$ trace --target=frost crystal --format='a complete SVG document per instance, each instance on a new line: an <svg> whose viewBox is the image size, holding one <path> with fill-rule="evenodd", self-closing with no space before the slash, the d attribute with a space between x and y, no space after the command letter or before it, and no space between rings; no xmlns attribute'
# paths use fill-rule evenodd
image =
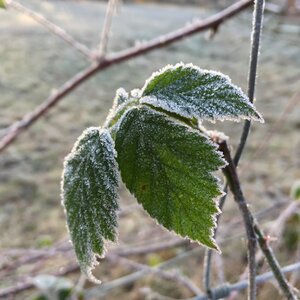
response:
<svg viewBox="0 0 300 300"><path fill-rule="evenodd" d="M149 104L163 109L170 112L189 118L195 118L214 121L217 120L230 120L251 119L263 122L263 119L240 88L232 84L230 78L218 72L213 71L203 70L191 64L185 64L181 63L174 66L170 65L155 73L146 82L142 90L142 97L139 103Z"/></svg>
<svg viewBox="0 0 300 300"><path fill-rule="evenodd" d="M218 180L210 173L226 165L220 153L216 150L216 146L198 131L192 130L162 113L157 112L147 107L136 107L130 109L121 120L116 136L116 149L118 153L117 159L120 167L122 179L131 193L133 193L148 213L167 229L174 231L180 235L197 241L209 247L218 249L213 237L213 230L216 226L215 217L219 211L214 199L222 194L218 184Z"/></svg>
<svg viewBox="0 0 300 300"><path fill-rule="evenodd" d="M116 237L118 198L117 190L119 177L117 164L115 159L116 155L113 142L108 131L92 127L84 131L75 144L72 151L65 159L64 168L62 179L62 202L65 208L68 227L75 250L76 255L82 271L88 275L92 281L99 282L92 274L91 271L97 263L96 256L101 257L105 251L104 241L107 240L115 241Z"/></svg>

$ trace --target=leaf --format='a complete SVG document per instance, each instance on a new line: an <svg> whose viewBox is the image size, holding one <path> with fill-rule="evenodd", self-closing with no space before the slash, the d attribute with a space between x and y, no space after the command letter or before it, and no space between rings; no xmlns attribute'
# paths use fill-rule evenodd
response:
<svg viewBox="0 0 300 300"><path fill-rule="evenodd" d="M103 256L105 251L104 240L116 241L116 236L118 201L117 189L118 187L118 170L115 158L114 144L108 131L95 128L89 128L83 132L75 144L73 150L66 158L64 165L62 188L63 203L66 212L68 228L78 261L83 272L88 275L91 280L99 282L90 272L97 263L96 256Z"/></svg>
<svg viewBox="0 0 300 300"><path fill-rule="evenodd" d="M174 66L169 65L158 72L154 73L151 78L147 80L142 90L142 97L139 103L145 103L188 118L194 118L213 121L230 119L228 120L251 119L263 122L263 119L250 102L245 94L237 86L233 85L228 77L218 72L203 70L190 64L179 63Z"/></svg>
<svg viewBox="0 0 300 300"><path fill-rule="evenodd" d="M225 164L220 153L216 150L216 146L198 131L193 130L161 113L144 106L131 108L120 121L115 143L118 155L117 159L121 172L122 179L131 193L135 195L138 201L150 215L166 228L174 231L181 236L190 238L212 248L218 249L213 237L213 230L216 226L215 217L219 210L214 199L222 194L218 184L218 180L210 173L217 170Z"/></svg>
<svg viewBox="0 0 300 300"><path fill-rule="evenodd" d="M0 10L1 8L5 9L6 7L6 0L0 0Z"/></svg>

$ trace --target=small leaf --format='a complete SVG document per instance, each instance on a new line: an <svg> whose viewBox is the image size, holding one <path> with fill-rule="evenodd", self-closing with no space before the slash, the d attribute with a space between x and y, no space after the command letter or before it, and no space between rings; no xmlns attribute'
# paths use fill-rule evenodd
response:
<svg viewBox="0 0 300 300"><path fill-rule="evenodd" d="M135 195L138 201L150 215L166 228L174 231L182 236L195 240L209 247L218 249L213 237L213 230L216 226L215 217L219 210L214 199L222 194L218 184L218 180L210 173L217 170L225 164L220 153L216 150L216 146L198 131L193 130L162 113L157 112L147 107L136 107L130 109L121 120L116 136L116 149L118 154L117 159L120 167L122 179L131 193Z"/></svg>
<svg viewBox="0 0 300 300"><path fill-rule="evenodd" d="M121 88L119 88L116 92L115 99L114 97L114 102L113 106L116 107L127 101L129 98L129 96L125 89Z"/></svg>
<svg viewBox="0 0 300 300"><path fill-rule="evenodd" d="M108 131L95 128L90 128L85 130L74 146L73 150L66 158L64 165L62 188L63 203L67 217L67 222L72 242L74 246L76 255L83 272L88 275L91 280L97 281L90 272L97 263L96 256L103 256L105 251L104 240L115 241L116 236L118 201L117 189L118 187L118 172L113 142Z"/></svg>
<svg viewBox="0 0 300 300"><path fill-rule="evenodd" d="M218 72L203 70L190 64L185 64L181 63L174 66L168 66L153 74L151 78L147 80L142 90L142 97L139 103L145 103L188 118L194 118L213 121L218 120L231 120L250 119L257 120L263 122L263 119L250 102L245 94L237 86L233 85L228 77Z"/></svg>

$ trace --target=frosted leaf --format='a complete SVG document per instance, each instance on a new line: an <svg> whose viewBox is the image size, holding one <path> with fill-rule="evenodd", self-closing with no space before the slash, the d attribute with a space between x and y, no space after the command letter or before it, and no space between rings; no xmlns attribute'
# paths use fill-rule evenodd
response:
<svg viewBox="0 0 300 300"><path fill-rule="evenodd" d="M213 230L216 226L215 217L219 210L214 199L222 194L217 179L210 173L224 166L225 162L220 152L216 151L216 146L198 131L193 130L162 113L156 111L144 106L131 108L120 121L116 136L115 144L118 155L117 159L121 172L122 179L131 193L135 195L138 201L150 215L166 228L174 231L181 236L190 238L212 248L218 249L213 237Z"/></svg>
<svg viewBox="0 0 300 300"><path fill-rule="evenodd" d="M128 100L129 99L129 95L128 94L124 88L120 88L116 91L116 95L115 95L113 107L116 107L122 104Z"/></svg>
<svg viewBox="0 0 300 300"><path fill-rule="evenodd" d="M170 65L155 73L146 82L142 90L142 97L139 103L145 103L188 118L194 118L213 121L218 120L227 120L251 119L263 122L263 119L240 88L232 84L230 78L218 72L203 70L191 64L186 64L180 63L173 66Z"/></svg>
<svg viewBox="0 0 300 300"><path fill-rule="evenodd" d="M64 164L64 169L62 177L62 200L67 218L67 224L78 261L83 272L93 281L98 281L92 274L91 271L97 263L96 256L100 257L105 253L104 240L116 241L116 237L118 198L117 190L118 186L118 169L115 157L114 144L108 131L92 127L84 131L75 144L72 151L66 158Z"/></svg>

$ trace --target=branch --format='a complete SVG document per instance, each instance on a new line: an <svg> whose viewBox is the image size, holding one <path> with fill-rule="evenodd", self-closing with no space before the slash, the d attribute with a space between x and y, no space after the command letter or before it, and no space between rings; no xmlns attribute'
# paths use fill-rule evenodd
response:
<svg viewBox="0 0 300 300"><path fill-rule="evenodd" d="M15 1L11 0L6 0L6 4L8 8L11 8L16 10L22 13L31 18L43 26L55 35L62 39L65 42L71 46L85 56L90 59L90 60L95 58L92 52L83 44L77 41L68 33L65 30L53 23L48 20L43 16L27 8L21 4Z"/></svg>
<svg viewBox="0 0 300 300"><path fill-rule="evenodd" d="M277 281L283 293L286 297L289 300L297 300L297 298L288 282L283 274L281 270L281 268L277 260L276 259L271 247L269 245L267 237L265 237L263 233L260 229L258 225L255 222L254 227L255 233L257 234L258 238L258 242L262 251L268 262L269 266L270 266Z"/></svg>
<svg viewBox="0 0 300 300"><path fill-rule="evenodd" d="M227 145L226 141L219 144L219 148L222 152L228 164L223 170L224 174L226 177L228 184L241 211L243 216L248 238L248 251L249 273L249 299L255 299L255 267L256 263L255 259L256 235L257 234L260 247L263 252L274 275L282 291L287 297L288 300L297 300L296 296L288 284L286 279L281 271L280 266L270 247L266 241L266 239L256 223L244 197L234 163Z"/></svg>
<svg viewBox="0 0 300 300"><path fill-rule="evenodd" d="M253 24L251 42L251 47L249 67L248 84L248 96L251 103L253 103L255 90L257 71L258 59L260 42L260 38L263 24L264 0L256 0L255 3L253 15ZM237 166L242 154L247 141L250 130L251 125L251 121L246 120L244 124L243 130L241 135L239 144L234 157L234 165ZM210 279L212 254L212 250L208 249L205 256L204 273L204 285L208 294L210 293ZM228 187L226 182L223 191L225 194L220 200L220 208L221 210L226 200ZM219 222L220 214L217 218L217 223ZM216 235L216 231L215 229L214 238Z"/></svg>
<svg viewBox="0 0 300 300"><path fill-rule="evenodd" d="M194 295L198 295L202 294L201 290L191 281L185 276L180 275L180 274L169 271L165 271L160 269L156 267L151 267L147 265L141 264L119 256L115 255L109 255L105 258L109 260L109 261L121 263L135 269L135 270L144 271L150 274L156 275L161 278L168 280L174 281L182 285L192 292Z"/></svg>
<svg viewBox="0 0 300 300"><path fill-rule="evenodd" d="M64 84L38 107L22 119L11 126L9 131L0 141L0 152L10 145L22 132L28 128L44 115L63 98L79 86L96 73L116 64L126 61L149 52L155 49L161 48L197 33L212 28L218 27L224 22L244 10L252 4L252 0L241 0L222 11L202 21L198 21L194 23L164 35L160 36L149 41L111 55L80 72Z"/></svg>
<svg viewBox="0 0 300 300"><path fill-rule="evenodd" d="M248 300L252 300L256 299L256 285L255 281L256 273L256 263L255 259L256 247L256 237L253 226L254 222L253 217L249 209L241 188L238 176L236 172L235 166L231 157L226 141L224 141L219 144L219 148L228 164L223 170L225 176L228 184L234 196L234 198L242 214L247 235L248 245L248 254L249 276L248 278L249 282Z"/></svg>
<svg viewBox="0 0 300 300"><path fill-rule="evenodd" d="M214 296L213 300L214 299L219 299L224 298L229 296L231 292L236 291L240 291L248 287L248 282L247 280L243 280L233 284L224 285L216 288L211 291ZM271 279L275 277L274 276L273 272L267 272L265 273L260 275L255 278L256 285L257 284L262 284ZM282 268L282 273L286 273L295 271L300 269L300 262L287 266ZM203 296L196 297L192 299L189 300L209 300L209 298L205 295ZM291 298L289 299L293 299L295 298Z"/></svg>
<svg viewBox="0 0 300 300"><path fill-rule="evenodd" d="M254 103L254 98L256 83L257 69L259 52L261 31L262 31L263 19L264 8L265 0L256 0L254 9L253 18L253 27L251 40L252 40L251 46L250 61L249 65L248 86L248 96L251 103ZM251 122L250 120L245 120L244 126L239 145L236 151L234 158L234 165L237 166L243 151L246 144L249 133L250 132Z"/></svg>
<svg viewBox="0 0 300 300"><path fill-rule="evenodd" d="M111 27L113 15L115 12L118 2L118 0L109 0L108 4L107 5L106 13L104 23L103 29L101 34L101 38L99 46L99 54L98 52L99 60L100 60L104 58L106 54L108 45L109 35Z"/></svg>

